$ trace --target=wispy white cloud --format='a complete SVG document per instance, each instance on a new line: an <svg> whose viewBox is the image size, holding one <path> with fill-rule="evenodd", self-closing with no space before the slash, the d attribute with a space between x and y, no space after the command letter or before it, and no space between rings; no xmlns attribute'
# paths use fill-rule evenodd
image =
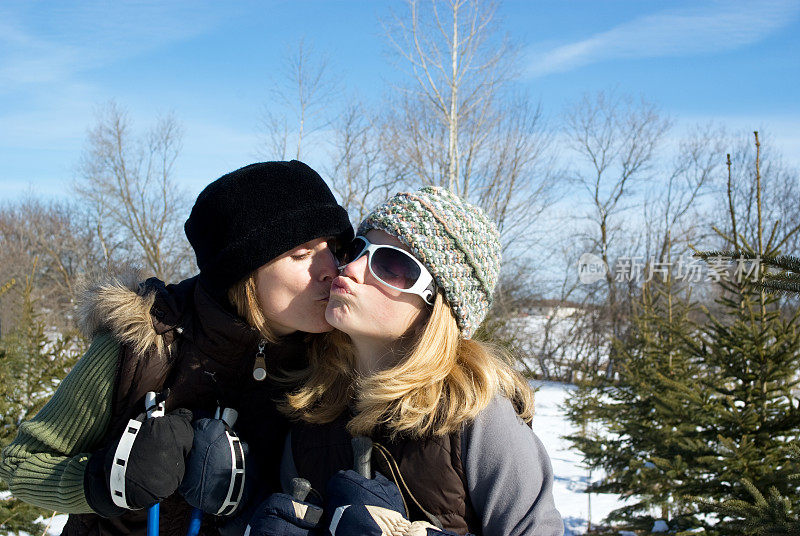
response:
<svg viewBox="0 0 800 536"><path fill-rule="evenodd" d="M794 21L800 13L800 2L794 0L740 1L716 2L710 5L679 10L666 10L650 15L640 17L579 41L544 50L540 46L529 49L530 62L526 73L531 77L543 76L555 72L563 72L589 64L617 58L640 58L697 55L731 50L757 42L770 34Z"/></svg>
<svg viewBox="0 0 800 536"><path fill-rule="evenodd" d="M149 1L108 3L95 0L61 6L45 5L35 2L20 3L11 1L0 6L0 93L23 90L32 85L63 82L76 74L132 57L157 48L192 37L205 31L214 21L209 14L188 4Z"/></svg>

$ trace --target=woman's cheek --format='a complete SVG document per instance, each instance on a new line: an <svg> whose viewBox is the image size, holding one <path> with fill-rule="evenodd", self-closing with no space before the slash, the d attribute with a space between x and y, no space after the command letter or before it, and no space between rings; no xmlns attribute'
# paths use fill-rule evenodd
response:
<svg viewBox="0 0 800 536"><path fill-rule="evenodd" d="M414 322L419 313L418 309L412 307L396 306L378 311L372 320L373 325L379 330L386 334L389 334L398 337L402 336Z"/></svg>

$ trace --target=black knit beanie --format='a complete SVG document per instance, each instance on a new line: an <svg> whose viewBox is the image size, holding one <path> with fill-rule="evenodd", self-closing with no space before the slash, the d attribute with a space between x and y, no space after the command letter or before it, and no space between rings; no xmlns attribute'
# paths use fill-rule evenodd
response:
<svg viewBox="0 0 800 536"><path fill-rule="evenodd" d="M293 160L252 164L225 175L210 184L200 193L184 226L186 235L195 252L201 280L207 289L216 295L224 295L231 286L256 269L289 250L316 238L331 236L347 241L353 238L353 230L345 209L339 206L330 190L319 174L302 162Z"/></svg>

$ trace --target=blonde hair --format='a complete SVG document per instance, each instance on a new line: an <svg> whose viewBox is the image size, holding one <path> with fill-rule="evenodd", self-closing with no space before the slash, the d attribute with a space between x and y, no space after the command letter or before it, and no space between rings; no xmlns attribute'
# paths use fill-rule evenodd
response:
<svg viewBox="0 0 800 536"><path fill-rule="evenodd" d="M256 283L257 271L253 271L230 288L227 295L230 302L236 309L238 316L245 320L249 325L255 327L260 333L262 337L270 343L278 342L279 338L273 331L264 315L262 308L257 296Z"/></svg>
<svg viewBox="0 0 800 536"><path fill-rule="evenodd" d="M462 338L452 311L440 291L426 325L408 354L393 366L366 378L359 378L355 372L355 358L349 338L341 332L333 332L312 342L309 354L309 368L299 374L304 381L301 387L287 397L280 409L289 417L315 423L330 423L351 406L356 413L346 426L353 435L369 435L378 429L385 430L391 437L400 434L417 438L434 435L441 436L455 432L462 423L474 419L498 393L510 399L522 419L529 423L533 414L533 392L521 375L511 368L507 353L488 343Z"/></svg>

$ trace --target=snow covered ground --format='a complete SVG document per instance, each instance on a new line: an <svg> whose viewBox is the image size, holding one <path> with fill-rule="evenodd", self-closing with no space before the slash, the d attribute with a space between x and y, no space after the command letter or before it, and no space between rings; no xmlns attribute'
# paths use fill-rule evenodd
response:
<svg viewBox="0 0 800 536"><path fill-rule="evenodd" d="M543 442L552 460L555 475L554 492L556 505L565 521L566 535L579 535L584 533L590 518L588 496L582 492L588 482L588 471L580 465L580 454L569 449L569 442L561 438L573 432L573 428L564 415L562 405L573 386L550 382L534 382L534 387L538 388L536 395L536 413L533 423L533 429ZM611 511L623 505L617 496L592 494L591 499L591 521L596 524ZM66 519L66 515L56 515L48 532L55 536L60 534ZM591 477L596 480L602 476L596 472Z"/></svg>
<svg viewBox="0 0 800 536"><path fill-rule="evenodd" d="M578 452L570 449L570 443L561 437L574 433L575 429L565 416L562 406L574 386L551 382L531 382L537 390L535 400L536 411L533 422L533 430L544 444L552 460L555 475L554 490L555 503L565 522L565 535L577 535L585 533L589 520L594 524L598 523L611 511L626 504L615 495L599 494L591 494L591 510L589 506L589 496L582 492L588 483L588 471L581 466L581 458ZM592 480L599 480L603 475L595 471L592 475Z"/></svg>

